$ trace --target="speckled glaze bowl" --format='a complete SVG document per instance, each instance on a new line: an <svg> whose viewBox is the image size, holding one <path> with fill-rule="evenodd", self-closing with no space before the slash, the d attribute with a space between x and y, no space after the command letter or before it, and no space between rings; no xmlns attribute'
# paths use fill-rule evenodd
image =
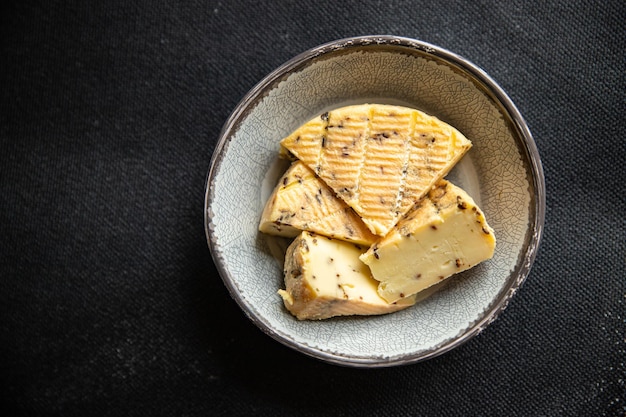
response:
<svg viewBox="0 0 626 417"><path fill-rule="evenodd" d="M458 346L486 328L506 306L529 273L542 235L545 211L545 186L540 159L533 139L521 115L504 91L483 71L466 60L444 49L415 40L392 36L368 36L338 40L309 50L287 62L258 83L242 100L225 123L211 161L206 187L205 226L207 239L214 261L229 292L252 322L274 339L305 354L333 363L349 366L374 367L408 364L431 358ZM278 159L279 141L303 123L324 112L344 105L369 102L406 105L434 115L463 132L473 143L473 147L447 177L468 192L482 208L497 237L497 249L492 259L447 280L434 291L429 291L418 304L400 312L381 316L335 318L322 321L298 321L284 307L277 290L283 286L282 252L288 242L261 234L258 227L263 205L286 165Z"/></svg>

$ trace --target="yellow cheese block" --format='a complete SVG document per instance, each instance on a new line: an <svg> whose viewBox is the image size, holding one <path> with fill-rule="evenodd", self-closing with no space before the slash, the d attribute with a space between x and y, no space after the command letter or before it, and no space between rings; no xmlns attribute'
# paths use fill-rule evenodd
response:
<svg viewBox="0 0 626 417"><path fill-rule="evenodd" d="M306 123L281 141L281 146L307 165L355 211L374 234L384 236L433 185L446 174L471 147L471 142L456 129L436 118L414 109L389 105L366 104L344 107L325 113Z"/></svg>
<svg viewBox="0 0 626 417"><path fill-rule="evenodd" d="M302 232L287 249L284 268L285 278L285 289L279 290L285 306L294 316L301 320L320 320L336 316L357 315L378 315L394 312L409 307L415 303L415 297L407 297L390 304L380 297L377 291L378 281L373 279L369 270L358 258L366 249L355 244L322 236L309 232Z"/></svg>
<svg viewBox="0 0 626 417"><path fill-rule="evenodd" d="M468 269L493 256L496 243L494 232L487 223L483 213L470 196L465 191L442 179L397 225L389 234L375 243L360 258L370 269L375 279L379 281L378 292L387 302L394 302L415 294L457 273Z"/></svg>
<svg viewBox="0 0 626 417"><path fill-rule="evenodd" d="M267 201L260 220L259 230L268 234L287 237L295 237L302 231L311 231L328 236L369 246L377 237L371 233L355 212L340 199L336 197L331 189L323 182L306 166L301 161L297 161L292 164L279 181L272 194Z"/></svg>

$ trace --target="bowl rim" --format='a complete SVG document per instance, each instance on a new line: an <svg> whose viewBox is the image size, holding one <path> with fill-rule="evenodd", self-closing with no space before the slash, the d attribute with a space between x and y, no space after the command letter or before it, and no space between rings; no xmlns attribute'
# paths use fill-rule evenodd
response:
<svg viewBox="0 0 626 417"><path fill-rule="evenodd" d="M293 57L269 73L247 92L233 110L223 125L211 158L205 184L204 217L205 235L214 264L230 295L248 318L263 332L282 344L315 358L332 364L355 367L385 367L417 363L443 354L465 343L481 332L499 316L526 279L536 258L543 235L546 209L545 180L541 159L534 139L523 117L511 99L497 82L482 69L465 58L444 48L416 39L392 35L365 35L334 40L309 49ZM514 280L508 279L482 315L459 334L427 350L417 351L408 355L388 358L376 356L366 357L351 357L301 344L272 328L251 312L246 303L240 295L220 259L219 250L212 236L211 225L212 183L228 144L237 130L240 117L277 81L288 75L292 71L330 53L345 50L378 46L394 46L424 53L459 69L473 80L501 109L510 119L512 127L523 147L524 156L530 167L529 177L536 195L531 195L528 245L523 252L510 276L517 276Z"/></svg>

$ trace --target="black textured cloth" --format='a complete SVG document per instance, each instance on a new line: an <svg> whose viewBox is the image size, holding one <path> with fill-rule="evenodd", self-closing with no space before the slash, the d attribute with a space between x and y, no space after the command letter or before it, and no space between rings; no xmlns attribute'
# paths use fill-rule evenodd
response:
<svg viewBox="0 0 626 417"><path fill-rule="evenodd" d="M626 4L622 1L375 1L57 1L37 2L3 1L0 16L0 414L7 416L620 416L626 413L625 335L626 303ZM390 34L420 39L456 52L482 67L507 91L529 124L542 158L547 183L547 217L542 247L529 277L503 314L477 338L435 359L408 366L371 370L338 367L304 356L267 337L242 314L220 280L205 241L203 218L204 181L221 126L243 95L273 69L302 51L334 39L367 34Z"/></svg>

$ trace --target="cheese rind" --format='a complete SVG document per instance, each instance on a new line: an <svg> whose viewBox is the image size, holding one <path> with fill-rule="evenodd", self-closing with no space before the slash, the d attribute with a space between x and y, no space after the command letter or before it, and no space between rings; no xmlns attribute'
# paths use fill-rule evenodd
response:
<svg viewBox="0 0 626 417"><path fill-rule="evenodd" d="M281 178L266 203L259 226L259 230L268 234L286 237L295 237L302 231L311 231L328 236L369 246L377 239L369 230L356 213L340 199L336 197L331 189L300 161L295 161Z"/></svg>
<svg viewBox="0 0 626 417"><path fill-rule="evenodd" d="M415 294L457 273L468 269L492 257L494 253L496 241L493 229L488 225L483 213L470 196L464 191L445 180L441 180L429 192L389 233L371 246L360 258L370 269L375 279L379 281L378 294L390 303Z"/></svg>
<svg viewBox="0 0 626 417"><path fill-rule="evenodd" d="M384 236L433 185L446 174L471 147L471 142L456 129L434 117L414 109L399 106L372 104L343 107L324 114L306 123L281 141L281 146L306 164L355 211L374 234Z"/></svg>
<svg viewBox="0 0 626 417"><path fill-rule="evenodd" d="M355 244L322 236L309 232L302 232L287 249L284 268L285 280L285 289L279 291L286 308L300 320L319 320L337 316L356 315L377 315L395 312L415 304L415 297L407 297L395 303L389 303L380 297L377 291L378 281L373 279L367 266L360 261L359 257L366 249Z"/></svg>

